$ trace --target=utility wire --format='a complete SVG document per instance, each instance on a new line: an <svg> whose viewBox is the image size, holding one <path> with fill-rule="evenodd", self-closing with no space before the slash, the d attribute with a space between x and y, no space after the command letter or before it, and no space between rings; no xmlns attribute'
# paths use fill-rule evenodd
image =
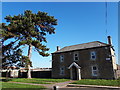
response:
<svg viewBox="0 0 120 90"><path fill-rule="evenodd" d="M107 38L108 34L108 27L107 29L108 23L108 13L107 8L108 10L108 5L107 0L105 0L105 24L106 28L105 33Z"/></svg>

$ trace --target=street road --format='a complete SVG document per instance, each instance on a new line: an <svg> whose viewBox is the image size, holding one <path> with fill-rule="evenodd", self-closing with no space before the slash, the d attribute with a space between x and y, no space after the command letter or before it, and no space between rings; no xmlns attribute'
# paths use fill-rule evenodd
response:
<svg viewBox="0 0 120 90"><path fill-rule="evenodd" d="M103 88L96 88L84 87L63 87L65 88L60 88L56 90L120 90L120 89L109 89L105 88L107 89Z"/></svg>

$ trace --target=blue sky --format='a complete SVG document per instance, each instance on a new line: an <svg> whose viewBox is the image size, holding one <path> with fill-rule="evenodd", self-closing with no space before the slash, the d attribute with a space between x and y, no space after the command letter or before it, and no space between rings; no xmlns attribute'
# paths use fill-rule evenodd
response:
<svg viewBox="0 0 120 90"><path fill-rule="evenodd" d="M85 43L93 41L99 41L107 43L107 35L110 35L112 38L114 47L116 51L116 55L118 52L118 10L117 2L108 2L108 26L107 24L108 33L106 36L105 14L105 2L57 2L59 3L51 2L18 2L14 3L10 2L11 3L5 2L3 2L2 5L2 21L5 22L4 17L7 15L17 15L24 12L26 10L32 10L34 14L35 12L36 14L39 10L42 11L47 12L49 15L54 16L55 16L56 19L58 19L58 24L56 27L56 34L52 35L48 35L47 38L48 43L46 43L47 47L51 48L50 49L49 53L54 53L52 52L56 51L56 46L60 46L61 48L67 46L78 44ZM52 60L51 56L47 57L38 56L40 55L36 52L33 52L32 54L32 58L33 66L36 67L51 67L51 60ZM28 55L27 54L27 49L24 49L24 54Z"/></svg>
<svg viewBox="0 0 120 90"><path fill-rule="evenodd" d="M35 1L31 0L0 0L3 2L106 2L104 1L109 2L116 2L120 1L120 0L33 0Z"/></svg>

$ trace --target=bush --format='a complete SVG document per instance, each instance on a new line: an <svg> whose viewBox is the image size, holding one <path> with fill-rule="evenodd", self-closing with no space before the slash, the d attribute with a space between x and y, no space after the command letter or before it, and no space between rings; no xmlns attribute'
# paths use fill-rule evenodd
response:
<svg viewBox="0 0 120 90"><path fill-rule="evenodd" d="M120 80L120 76L119 78L116 80Z"/></svg>

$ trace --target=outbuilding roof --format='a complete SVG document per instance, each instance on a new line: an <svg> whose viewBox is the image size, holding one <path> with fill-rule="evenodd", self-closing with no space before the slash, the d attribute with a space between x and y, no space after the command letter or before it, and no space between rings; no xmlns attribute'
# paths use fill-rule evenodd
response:
<svg viewBox="0 0 120 90"><path fill-rule="evenodd" d="M58 53L63 52L77 50L84 49L98 47L106 46L110 45L99 41L92 41L94 42L90 42L76 45L68 46L65 47L53 53Z"/></svg>

